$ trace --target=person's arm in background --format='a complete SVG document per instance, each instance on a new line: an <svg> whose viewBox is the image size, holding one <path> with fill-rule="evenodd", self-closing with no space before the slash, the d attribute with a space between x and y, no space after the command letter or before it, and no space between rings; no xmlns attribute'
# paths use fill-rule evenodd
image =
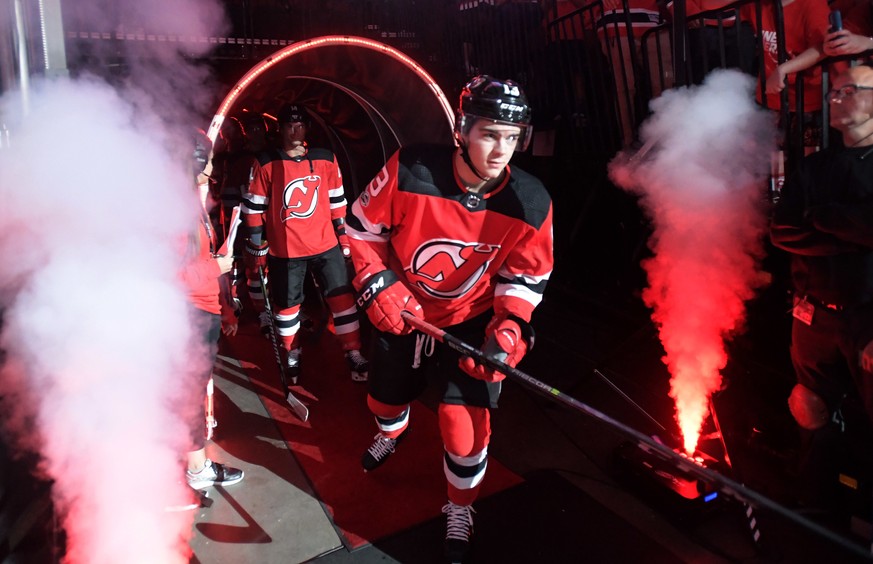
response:
<svg viewBox="0 0 873 564"><path fill-rule="evenodd" d="M814 66L826 56L819 45L809 48L797 56L786 61L776 67L775 71L767 77L766 86L766 93L771 94L775 94L780 92L785 88L788 75L795 74L799 72L810 68Z"/></svg>
<svg viewBox="0 0 873 564"><path fill-rule="evenodd" d="M868 51L873 50L873 37L869 37L857 34L845 29L829 33L825 37L823 47L823 52L828 56L839 56L859 54Z"/></svg>

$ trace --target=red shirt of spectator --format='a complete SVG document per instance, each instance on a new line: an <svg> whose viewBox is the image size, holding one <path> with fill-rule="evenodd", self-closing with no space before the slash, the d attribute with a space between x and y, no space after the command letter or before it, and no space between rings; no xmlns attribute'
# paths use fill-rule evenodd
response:
<svg viewBox="0 0 873 564"><path fill-rule="evenodd" d="M829 25L828 21L829 9L826 0L795 0L783 2L783 10L785 34L785 46L788 58L793 58L813 46L821 46ZM770 76L775 70L779 63L778 59L777 36L773 6L768 4L762 11L762 26L759 35L762 39L764 50L764 64L766 76ZM803 72L804 80L804 111L809 112L822 110L822 78L819 64ZM789 75L787 82L790 111L796 111L796 75ZM767 107L774 110L780 109L780 94L767 94ZM757 101L762 102L761 92L759 83ZM754 19L751 23L756 27Z"/></svg>

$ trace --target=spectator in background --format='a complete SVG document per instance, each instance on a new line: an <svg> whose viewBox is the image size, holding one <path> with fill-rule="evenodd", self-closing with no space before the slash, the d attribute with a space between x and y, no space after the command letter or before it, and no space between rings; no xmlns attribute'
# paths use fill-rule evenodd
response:
<svg viewBox="0 0 873 564"><path fill-rule="evenodd" d="M809 505L820 506L832 503L836 497L837 471L832 445L841 428L833 421L848 394L859 396L868 417L873 421L873 68L860 66L838 73L828 94L831 126L841 132L843 142L806 157L800 162L797 172L789 178L771 221L771 239L774 245L790 254L794 297L793 320L790 353L798 381L789 398L789 406L798 424L804 431L807 448L801 470L801 499Z"/></svg>
<svg viewBox="0 0 873 564"><path fill-rule="evenodd" d="M778 58L778 34L773 6L769 4L764 6L760 34L764 47L764 67L766 76L765 95L758 90L758 101L770 109L777 111L781 108L781 91L788 87L788 107L794 121L803 115L804 147L817 148L821 142L821 113L823 102L820 94L822 87L822 71L817 65L824 56L823 43L829 26L828 19L829 12L826 0L782 0L785 36L784 40L787 60L780 64ZM796 98L796 74L802 71L804 76L801 85L803 93L803 108L798 108Z"/></svg>
<svg viewBox="0 0 873 564"><path fill-rule="evenodd" d="M822 83L821 70L815 66L824 57L823 44L829 25L828 18L829 10L826 0L782 0L785 37L785 47L787 58L785 62L779 63L777 46L778 34L773 6L767 3L763 8L760 35L764 45L764 65L766 76L766 106L777 111L780 107L780 94L784 88L791 87L788 93L789 107L792 112L802 111L806 113L820 111L822 107L821 88ZM795 91L795 74L805 70L803 77L804 106L801 110L797 108ZM758 91L759 103L763 99Z"/></svg>
<svg viewBox="0 0 873 564"><path fill-rule="evenodd" d="M789 123L781 123L781 128L800 133L804 154L812 153L822 145L822 75L819 63L824 56L823 43L829 25L828 18L829 12L826 0L782 0L786 55L788 59L780 65L778 49L778 34L773 3L767 3L762 6L762 19L759 35L763 45L764 69L766 79L763 94L759 85L756 95L758 102L774 112L781 112L781 93L787 87ZM771 168L771 190L778 195L781 191L786 167L784 148L774 153ZM797 108L796 76L797 72L802 72L803 108Z"/></svg>
<svg viewBox="0 0 873 564"><path fill-rule="evenodd" d="M243 198L243 216L249 237L246 246L247 276L259 286L258 269L269 265L271 294L276 309L274 320L287 355L288 374L295 384L301 371L299 335L305 278L310 269L317 276L320 288L333 317L335 332L343 348L353 381L367 381L368 363L360 353L361 339L358 314L345 260L350 254L344 222L347 204L340 169L335 155L327 149L309 147L306 141L309 120L298 105L285 105L278 112L280 146L259 155L252 168L251 181ZM262 319L269 314L262 310L259 315Z"/></svg>
<svg viewBox="0 0 873 564"><path fill-rule="evenodd" d="M603 16L598 20L596 25L603 51L612 66L616 91L616 99L623 145L627 147L633 142L637 125L645 111L645 101L660 94L662 90L673 87L672 55L669 30L665 28L647 35L645 54L646 58L644 63L641 40L646 32L662 23L657 0L603 0Z"/></svg>

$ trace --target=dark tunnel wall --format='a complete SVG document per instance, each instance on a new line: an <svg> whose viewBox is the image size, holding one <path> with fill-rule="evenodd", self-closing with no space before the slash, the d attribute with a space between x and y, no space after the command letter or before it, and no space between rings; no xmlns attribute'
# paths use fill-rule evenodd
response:
<svg viewBox="0 0 873 564"><path fill-rule="evenodd" d="M407 56L385 45L368 39L336 36L318 38L293 44L278 51L251 69L232 89L221 105L210 127L210 136L214 139L225 117L238 115L245 110L274 115L284 103L295 103L303 107L312 119L309 143L327 147L337 154L344 176L344 183L348 198L355 197L398 147L415 143L452 143L453 117L451 107L436 82Z"/></svg>

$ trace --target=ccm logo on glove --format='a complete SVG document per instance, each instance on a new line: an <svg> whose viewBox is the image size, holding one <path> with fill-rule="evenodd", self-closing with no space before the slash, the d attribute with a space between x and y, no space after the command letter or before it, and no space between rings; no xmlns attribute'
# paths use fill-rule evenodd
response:
<svg viewBox="0 0 873 564"><path fill-rule="evenodd" d="M364 309L368 309L376 295L390 285L399 281L396 276L391 270L385 270L370 278L365 288L360 293L356 300L359 308Z"/></svg>
<svg viewBox="0 0 873 564"><path fill-rule="evenodd" d="M387 269L372 273L373 267L358 274L353 281L353 285L360 292L356 300L358 307L365 310L370 320L378 330L399 335L411 333L412 329L401 316L401 311L407 311L418 317L422 317L421 306L405 285L401 282L393 271Z"/></svg>

